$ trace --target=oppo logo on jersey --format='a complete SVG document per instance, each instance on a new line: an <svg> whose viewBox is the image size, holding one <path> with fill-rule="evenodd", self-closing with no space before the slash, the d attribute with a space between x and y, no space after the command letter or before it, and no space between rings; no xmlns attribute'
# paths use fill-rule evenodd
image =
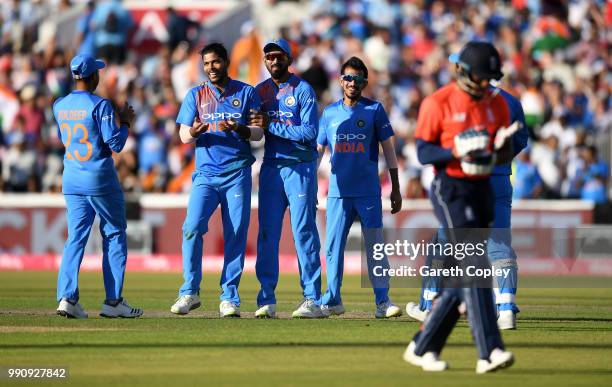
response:
<svg viewBox="0 0 612 387"><path fill-rule="evenodd" d="M205 120L222 120L235 119L239 119L242 117L242 113L232 113L226 112L218 113L220 112L217 112L213 113L206 113L202 114L202 119Z"/></svg>
<svg viewBox="0 0 612 387"><path fill-rule="evenodd" d="M284 111L267 111L268 116L272 118L282 119L283 118L291 118L293 117L293 113L292 112Z"/></svg>
<svg viewBox="0 0 612 387"><path fill-rule="evenodd" d="M367 135L363 134L358 134L350 133L346 134L338 133L334 135L334 140L337 142L351 141L360 140L365 140Z"/></svg>

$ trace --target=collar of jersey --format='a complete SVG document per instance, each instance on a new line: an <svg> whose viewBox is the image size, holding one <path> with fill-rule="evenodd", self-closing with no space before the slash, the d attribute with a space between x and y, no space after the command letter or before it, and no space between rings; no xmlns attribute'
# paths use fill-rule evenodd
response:
<svg viewBox="0 0 612 387"><path fill-rule="evenodd" d="M292 73L290 73L290 75L286 82L281 83L277 85L278 89L282 89L290 84L293 79L296 76ZM276 84L272 78L270 78L270 80L276 87Z"/></svg>
<svg viewBox="0 0 612 387"><path fill-rule="evenodd" d="M353 106L344 105L343 98L339 101L342 109L348 111L352 111L360 105L362 104L363 95L358 100L356 104Z"/></svg>
<svg viewBox="0 0 612 387"><path fill-rule="evenodd" d="M214 96L218 99L227 93L231 83L232 83L234 79L228 78L228 82L222 94L219 90L208 80L207 79L206 84L211 91L213 92Z"/></svg>

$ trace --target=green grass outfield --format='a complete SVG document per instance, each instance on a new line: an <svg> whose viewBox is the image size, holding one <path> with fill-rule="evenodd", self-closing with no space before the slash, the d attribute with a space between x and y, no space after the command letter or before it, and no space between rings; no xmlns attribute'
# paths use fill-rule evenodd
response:
<svg viewBox="0 0 612 387"><path fill-rule="evenodd" d="M253 275L246 275L241 286L243 319L221 319L217 317L218 275L205 275L202 307L186 317L175 317L168 312L181 282L180 274L127 274L125 296L134 305L145 309L144 317L136 320L102 319L97 316L103 296L101 273L85 273L81 275L81 302L91 316L88 320L68 320L55 315L55 273L10 273L2 272L0 276L0 366L69 366L69 379L61 381L12 381L1 375L0 385L155 385L191 386L248 385L453 386L612 386L612 289L521 289L519 295L520 313L519 330L502 333L508 348L515 353L517 361L512 368L495 374L475 375L476 352L466 323L462 320L454 331L442 356L451 364L451 370L441 374L428 374L402 361L402 352L419 325L406 317L390 320L373 319L373 299L370 289L361 289L359 277L346 277L343 295L347 313L346 317L323 320L291 320L287 317L301 298L297 277L282 275L278 291L280 320L257 320L253 318L257 281ZM394 289L392 299L403 307L407 301L417 300L417 289Z"/></svg>

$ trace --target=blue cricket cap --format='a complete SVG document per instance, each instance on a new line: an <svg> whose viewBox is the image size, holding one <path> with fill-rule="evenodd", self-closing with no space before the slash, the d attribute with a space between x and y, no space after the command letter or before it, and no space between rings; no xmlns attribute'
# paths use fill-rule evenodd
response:
<svg viewBox="0 0 612 387"><path fill-rule="evenodd" d="M291 49L289 44L285 39L279 38L281 39L274 39L269 41L264 45L263 52L266 53L279 49L285 53L290 57L292 57Z"/></svg>
<svg viewBox="0 0 612 387"><path fill-rule="evenodd" d="M105 63L103 61L95 59L95 58L89 55L77 55L71 60L70 67L72 75L74 79L81 79L86 78L93 74L96 71L101 69L105 67Z"/></svg>

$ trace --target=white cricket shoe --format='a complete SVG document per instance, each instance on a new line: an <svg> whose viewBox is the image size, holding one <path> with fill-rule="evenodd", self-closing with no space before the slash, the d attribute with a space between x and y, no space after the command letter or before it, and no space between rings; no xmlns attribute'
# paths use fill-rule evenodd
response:
<svg viewBox="0 0 612 387"><path fill-rule="evenodd" d="M376 308L375 317L378 318L383 318L398 317L402 315L401 307L400 308L394 304L390 301L379 303Z"/></svg>
<svg viewBox="0 0 612 387"><path fill-rule="evenodd" d="M481 359L478 360L476 368L476 373L481 374L489 372L493 372L499 369L503 369L511 366L514 362L514 355L510 352L495 348L490 355L489 360Z"/></svg>
<svg viewBox="0 0 612 387"><path fill-rule="evenodd" d="M418 304L414 302L409 302L406 306L406 311L407 315L413 319L418 321L423 322L427 316L429 312L429 311L425 310L425 311L421 310Z"/></svg>
<svg viewBox="0 0 612 387"><path fill-rule="evenodd" d="M256 310L255 315L256 318L276 318L276 305L274 304L268 304L260 307Z"/></svg>
<svg viewBox="0 0 612 387"><path fill-rule="evenodd" d="M322 312L320 306L317 305L314 300L310 299L304 299L301 303L299 307L292 314L292 318L320 318L325 317Z"/></svg>
<svg viewBox="0 0 612 387"><path fill-rule="evenodd" d="M112 306L105 303L103 305L100 314L101 317L114 318L118 317L125 318L134 318L142 316L143 310L138 308L134 308L129 305L125 299L124 299L115 306Z"/></svg>
<svg viewBox="0 0 612 387"><path fill-rule="evenodd" d="M79 303L73 304L69 302L65 299L62 299L59 304L57 310L57 314L64 317L70 318L83 319L87 319L88 315Z"/></svg>
<svg viewBox="0 0 612 387"><path fill-rule="evenodd" d="M338 305L331 306L327 305L322 305L320 308L322 313L324 317L329 317L334 315L339 316L345 313L345 309L343 305L342 304L338 304Z"/></svg>
<svg viewBox="0 0 612 387"><path fill-rule="evenodd" d="M199 296L194 294L195 295L184 295L177 298L175 302L172 306L170 310L172 313L177 314L183 315L188 314L191 310L201 307L201 302Z"/></svg>
<svg viewBox="0 0 612 387"><path fill-rule="evenodd" d="M219 308L219 312L221 317L240 317L240 310L239 306L232 302L225 300L220 303Z"/></svg>
<svg viewBox="0 0 612 387"><path fill-rule="evenodd" d="M404 351L403 359L407 362L413 365L421 367L424 371L433 372L438 372L443 371L449 368L448 363L439 359L437 353L431 352L427 352L421 356L417 356L414 352L416 345L413 340L408 346L405 352Z"/></svg>
<svg viewBox="0 0 612 387"><path fill-rule="evenodd" d="M497 321L498 326L500 330L513 330L517 328L516 319L516 314L511 310L503 310L499 311L499 315Z"/></svg>

